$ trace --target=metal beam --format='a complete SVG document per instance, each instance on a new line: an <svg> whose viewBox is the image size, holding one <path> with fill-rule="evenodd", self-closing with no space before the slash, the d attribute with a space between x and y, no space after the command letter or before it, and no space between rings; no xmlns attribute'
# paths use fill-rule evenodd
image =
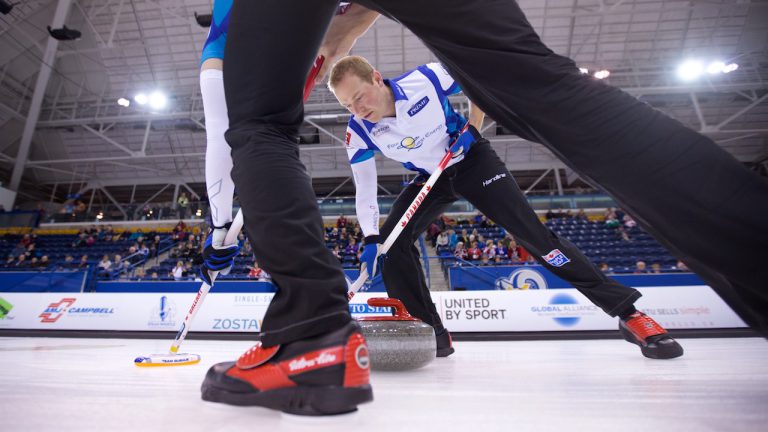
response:
<svg viewBox="0 0 768 432"><path fill-rule="evenodd" d="M714 127L718 130L725 126L729 123L745 113L749 110L761 103L768 98L768 92L761 97L731 116L726 119Z"/></svg>
<svg viewBox="0 0 768 432"><path fill-rule="evenodd" d="M524 191L524 195L527 195L542 179L546 177L546 175L554 168L549 168L537 178L529 188Z"/></svg>
<svg viewBox="0 0 768 432"><path fill-rule="evenodd" d="M32 98L16 160L16 164L13 170L10 183L10 190L18 191L29 154L31 148L32 140L42 107L43 98L49 81L52 70L52 66L55 61L55 55L58 48L58 40L49 37L46 45ZM59 0L51 23L51 28L58 28L62 26L69 11L72 0Z"/></svg>
<svg viewBox="0 0 768 432"><path fill-rule="evenodd" d="M348 177L337 186L329 193L321 199L317 203L321 203L323 202L330 197L338 190L346 184L353 177Z"/></svg>
<svg viewBox="0 0 768 432"><path fill-rule="evenodd" d="M43 160L29 161L27 165L59 164L65 163L105 162L104 161L132 160L143 159L152 159L175 158L201 158L205 157L205 153L185 153L183 154L172 154L150 155L120 156L89 158L66 159L52 160Z"/></svg>
<svg viewBox="0 0 768 432"><path fill-rule="evenodd" d="M119 202L103 187L99 188L107 197L118 209L123 215L125 220L128 220L128 215L127 213Z"/></svg>
<svg viewBox="0 0 768 432"><path fill-rule="evenodd" d="M133 151L96 130L87 125L83 124L82 123L81 127L102 139L107 142L111 144L130 155L136 154Z"/></svg>

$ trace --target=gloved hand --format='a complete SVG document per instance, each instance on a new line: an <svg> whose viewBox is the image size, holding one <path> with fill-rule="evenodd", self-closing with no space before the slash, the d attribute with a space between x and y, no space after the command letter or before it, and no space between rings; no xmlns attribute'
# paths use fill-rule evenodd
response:
<svg viewBox="0 0 768 432"><path fill-rule="evenodd" d="M474 143L482 138L481 134L477 130L474 126L468 125L466 130L459 135L450 146L450 150L454 158L462 154L466 154Z"/></svg>
<svg viewBox="0 0 768 432"><path fill-rule="evenodd" d="M373 235L365 237L365 244L360 257L361 265L360 272L367 272L370 280L376 275L378 268L378 259L381 253L381 249L382 245L379 243L380 239L378 235Z"/></svg>
<svg viewBox="0 0 768 432"><path fill-rule="evenodd" d="M236 240L234 244L228 245L223 244L231 223L221 228L214 228L207 237L204 245L203 254L203 260L199 267L198 272L200 276L208 285L212 285L213 281L211 275L214 271L223 274L228 274L231 269L234 265L234 260L240 249L240 247Z"/></svg>

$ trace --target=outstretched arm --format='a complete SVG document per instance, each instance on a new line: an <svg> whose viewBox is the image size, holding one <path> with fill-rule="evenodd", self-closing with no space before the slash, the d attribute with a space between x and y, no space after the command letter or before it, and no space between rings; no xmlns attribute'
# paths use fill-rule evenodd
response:
<svg viewBox="0 0 768 432"><path fill-rule="evenodd" d="M333 19L318 53L325 57L325 61L316 77L315 82L322 83L330 67L340 58L347 55L356 42L358 38L364 34L373 24L379 16L379 13L370 10L358 4L352 3L343 14L336 15Z"/></svg>

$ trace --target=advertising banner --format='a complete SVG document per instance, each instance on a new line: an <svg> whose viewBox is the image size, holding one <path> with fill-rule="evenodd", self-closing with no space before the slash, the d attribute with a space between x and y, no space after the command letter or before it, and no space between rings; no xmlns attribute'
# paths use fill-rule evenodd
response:
<svg viewBox="0 0 768 432"><path fill-rule="evenodd" d="M0 302L0 329L110 330L123 331L177 331L195 297L195 293L111 293L107 294L4 293ZM615 330L618 323L574 289L553 290L476 291L468 292L432 292L433 298L446 327L453 332L482 332ZM747 327L708 286L684 286L680 287L654 287L638 288L644 296L635 303L637 308L649 314L663 326L670 329L694 329ZM208 295L191 326L191 331L212 332L259 332L264 314L272 297L272 293L221 293ZM353 299L349 309L353 316L388 315L388 308L370 307L365 303L368 298L382 295L378 293L359 293Z"/></svg>

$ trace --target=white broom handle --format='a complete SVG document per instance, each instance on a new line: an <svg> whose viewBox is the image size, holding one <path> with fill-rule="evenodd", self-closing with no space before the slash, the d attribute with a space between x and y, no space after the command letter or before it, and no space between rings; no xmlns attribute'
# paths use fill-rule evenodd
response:
<svg viewBox="0 0 768 432"><path fill-rule="evenodd" d="M449 150L445 155L412 202L395 227L386 239L381 248L380 254L386 254L390 248L410 221L413 216L424 201L434 185L452 158L452 154ZM349 289L349 293L350 299L352 294L358 292L365 283L368 277L368 270L362 271L359 276Z"/></svg>
<svg viewBox="0 0 768 432"><path fill-rule="evenodd" d="M203 282L189 310L181 327L177 333L170 349L170 353L177 353L181 344L185 338L189 330L191 323L211 288L207 283ZM240 209L233 221L225 237L224 244L229 245L236 242L241 229L243 225L243 218L242 209ZM210 273L212 284L218 275L218 271L213 271Z"/></svg>

